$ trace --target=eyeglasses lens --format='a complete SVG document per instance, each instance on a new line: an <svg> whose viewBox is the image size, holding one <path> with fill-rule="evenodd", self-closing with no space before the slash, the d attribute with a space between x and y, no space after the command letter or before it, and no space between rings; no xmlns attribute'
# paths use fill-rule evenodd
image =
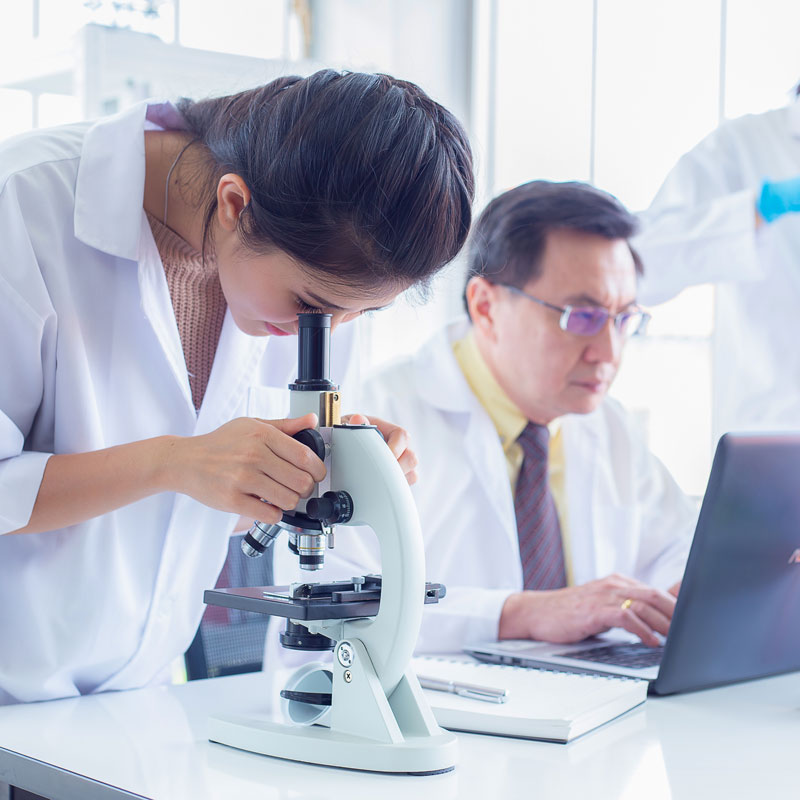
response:
<svg viewBox="0 0 800 800"><path fill-rule="evenodd" d="M608 313L603 308L595 308L587 307L585 308L570 308L566 322L565 329L571 333L583 336L592 336L598 333L602 329L609 317Z"/></svg>
<svg viewBox="0 0 800 800"><path fill-rule="evenodd" d="M616 321L617 328L621 334L627 337L634 336L643 331L645 323L649 316L640 310L620 314Z"/></svg>
<svg viewBox="0 0 800 800"><path fill-rule="evenodd" d="M566 321L565 328L568 332L582 336L594 336L602 330L609 318L608 312L604 308L581 307L570 309ZM625 337L631 337L643 330L645 322L650 316L639 310L622 312L614 318L614 325L619 334Z"/></svg>

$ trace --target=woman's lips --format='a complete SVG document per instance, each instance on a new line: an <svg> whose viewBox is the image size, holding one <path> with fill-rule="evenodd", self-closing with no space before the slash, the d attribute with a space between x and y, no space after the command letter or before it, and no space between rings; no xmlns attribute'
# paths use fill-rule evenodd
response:
<svg viewBox="0 0 800 800"><path fill-rule="evenodd" d="M292 334L274 326L267 322L264 323L265 328L270 335L283 336L287 336Z"/></svg>

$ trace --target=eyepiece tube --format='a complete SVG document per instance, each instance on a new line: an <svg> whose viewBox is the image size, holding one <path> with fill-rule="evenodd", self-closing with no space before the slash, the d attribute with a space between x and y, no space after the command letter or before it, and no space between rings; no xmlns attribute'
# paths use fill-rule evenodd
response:
<svg viewBox="0 0 800 800"><path fill-rule="evenodd" d="M335 387L330 380L330 337L331 315L315 313L298 314L298 378L290 388L304 390L319 390L324 391Z"/></svg>

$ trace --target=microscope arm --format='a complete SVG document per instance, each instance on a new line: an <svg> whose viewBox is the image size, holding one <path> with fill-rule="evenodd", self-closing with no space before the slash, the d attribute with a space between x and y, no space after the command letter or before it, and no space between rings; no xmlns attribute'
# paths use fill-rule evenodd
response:
<svg viewBox="0 0 800 800"><path fill-rule="evenodd" d="M374 531L379 543L383 579L379 613L372 619L325 621L308 627L315 632L335 631L335 639L357 638L364 642L387 697L392 693L403 675L413 654L421 623L425 592L424 546L413 497L399 464L377 431L370 426L333 427L332 442L331 489L348 491L352 498L354 513L348 525L367 525Z"/></svg>

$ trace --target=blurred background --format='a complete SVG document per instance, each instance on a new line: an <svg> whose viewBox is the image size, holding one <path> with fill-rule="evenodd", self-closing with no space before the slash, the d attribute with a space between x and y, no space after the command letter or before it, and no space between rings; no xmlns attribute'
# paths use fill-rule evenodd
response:
<svg viewBox="0 0 800 800"><path fill-rule="evenodd" d="M171 99L226 94L262 83L283 74L307 74L321 67L387 72L416 82L463 120L473 141L479 176L476 215L492 195L530 179L585 180L613 193L633 211L646 208L674 161L724 119L785 105L800 76L800 3L793 0L419 0L129 0L4 0L0 30L0 136L107 115L145 98ZM647 337L630 343L613 393L635 413L651 446L690 495L703 494L715 443L711 437L710 338L714 323L714 290L702 285L657 308ZM363 349L369 367L412 351L441 324L460 314L464 263L456 262L437 280L425 304L416 295L364 320Z"/></svg>

